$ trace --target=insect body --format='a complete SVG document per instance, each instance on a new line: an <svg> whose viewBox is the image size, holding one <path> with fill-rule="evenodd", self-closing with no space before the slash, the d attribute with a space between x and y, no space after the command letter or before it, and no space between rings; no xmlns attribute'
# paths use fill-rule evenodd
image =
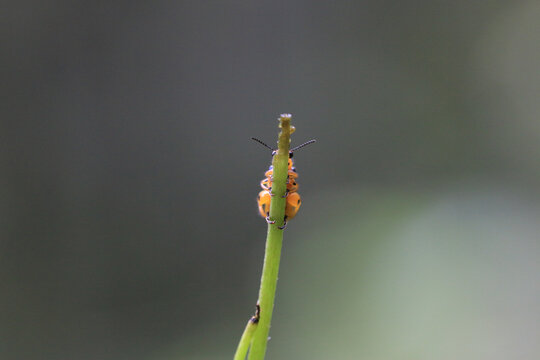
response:
<svg viewBox="0 0 540 360"><path fill-rule="evenodd" d="M271 198L270 192L267 190L262 190L257 197L257 199L260 215L266 219L269 215L270 208Z"/></svg>
<svg viewBox="0 0 540 360"><path fill-rule="evenodd" d="M296 180L298 176L296 170L293 166L293 162L291 158L289 158L288 163L287 191L288 193L297 191L298 187ZM266 178L261 181L261 187L265 190L269 190L271 187L273 171L273 167L271 165L269 169L265 174Z"/></svg>
<svg viewBox="0 0 540 360"><path fill-rule="evenodd" d="M286 197L285 220L292 219L296 214L301 204L301 200L300 196L297 192L298 186L296 179L298 175L292 167L292 160L289 158L289 168L287 180L286 192L285 197ZM270 204L272 195L272 189L273 177L272 179L273 170L271 167L265 174L266 178L261 181L261 186L263 189L259 194L257 199L260 215L266 218L269 216Z"/></svg>
<svg viewBox="0 0 540 360"><path fill-rule="evenodd" d="M311 140L290 150L288 164L288 173L286 183L286 191L285 195L286 201L284 225L279 229L283 229L286 225L287 221L295 217L301 205L301 196L297 193L298 185L296 181L298 176L292 160L293 152L298 149L314 142L316 140ZM260 183L263 190L259 193L257 199L260 215L266 219L268 223L275 223L269 219L271 198L274 194L272 193L273 173L273 169L271 165L269 169L265 174L265 178ZM252 138L254 140L271 149L273 154L276 151L258 139Z"/></svg>

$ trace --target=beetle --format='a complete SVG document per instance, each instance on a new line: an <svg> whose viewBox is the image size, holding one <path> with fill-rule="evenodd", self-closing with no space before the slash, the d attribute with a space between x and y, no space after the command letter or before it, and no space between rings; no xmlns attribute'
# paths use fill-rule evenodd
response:
<svg viewBox="0 0 540 360"><path fill-rule="evenodd" d="M307 145L314 143L316 140L312 139L294 148L289 151L288 168L288 173L286 183L286 191L284 196L286 199L285 213L283 226L277 228L284 229L287 223L287 221L295 217L301 205L301 198L297 191L298 187L297 181L298 175L292 159L293 155L293 152ZM263 190L258 193L257 200L260 215L270 224L276 223L274 221L269 219L271 198L274 194L272 193L273 173L272 164L265 173L265 178L261 180L260 185ZM273 156L277 151L258 139L257 138L251 138L271 150Z"/></svg>

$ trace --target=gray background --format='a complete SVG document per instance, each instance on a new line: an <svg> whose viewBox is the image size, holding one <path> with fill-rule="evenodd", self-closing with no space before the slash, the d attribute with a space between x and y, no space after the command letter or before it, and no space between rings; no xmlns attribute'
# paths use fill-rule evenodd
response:
<svg viewBox="0 0 540 360"><path fill-rule="evenodd" d="M0 127L0 358L5 359L230 359L257 297L266 228L256 209L257 186L271 160L269 152L249 139L253 136L274 144L279 113L291 112L296 129L292 145L314 138L319 141L295 154L303 207L287 229L268 359L532 359L540 357L539 215L540 96L540 4L536 1L298 1L294 2L220 1L10 1L2 6L2 113Z"/></svg>

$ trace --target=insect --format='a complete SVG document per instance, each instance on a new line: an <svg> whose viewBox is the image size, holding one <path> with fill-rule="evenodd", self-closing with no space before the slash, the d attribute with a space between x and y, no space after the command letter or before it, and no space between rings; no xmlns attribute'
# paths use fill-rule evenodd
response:
<svg viewBox="0 0 540 360"><path fill-rule="evenodd" d="M285 214L283 226L279 227L280 229L284 229L288 220L294 218L301 205L301 196L297 193L298 187L296 180L298 177L292 158L293 156L293 152L305 146L315 142L315 140L311 140L294 148L289 151L288 168L288 173L286 183L286 191L284 196L286 200ZM271 164L269 168L265 173L265 178L261 180L260 185L263 190L258 194L257 199L260 216L264 217L268 223L272 224L276 222L269 218L271 198L274 194L272 193L273 173L273 168ZM253 138L251 138L271 150L273 155L277 151L260 140Z"/></svg>

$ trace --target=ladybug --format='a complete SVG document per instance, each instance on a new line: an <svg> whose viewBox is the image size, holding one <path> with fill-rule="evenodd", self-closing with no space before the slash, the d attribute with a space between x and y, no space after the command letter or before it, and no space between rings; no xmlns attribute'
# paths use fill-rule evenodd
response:
<svg viewBox="0 0 540 360"><path fill-rule="evenodd" d="M292 160L293 152L305 146L315 142L315 140L311 140L294 148L289 151L288 167L288 171L285 197L286 199L285 216L283 226L279 227L280 229L284 229L288 220L294 218L301 205L301 196L297 193L298 185L296 181L298 176ZM276 223L269 218L271 198L274 194L272 192L273 172L273 168L271 165L265 173L265 178L260 183L262 189L257 196L257 201L260 215L265 218L267 222L271 224ZM271 150L273 155L275 154L276 150L256 138L251 138Z"/></svg>

